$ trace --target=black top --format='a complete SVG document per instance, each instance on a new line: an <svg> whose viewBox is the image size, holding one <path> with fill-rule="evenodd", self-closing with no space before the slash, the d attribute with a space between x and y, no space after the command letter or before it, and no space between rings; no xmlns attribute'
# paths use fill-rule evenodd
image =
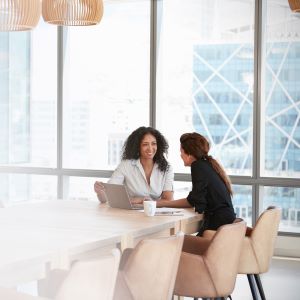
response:
<svg viewBox="0 0 300 300"><path fill-rule="evenodd" d="M223 207L232 215L230 219L235 217L230 194L225 184L217 173L213 168L210 162L204 159L200 159L191 163L192 190L188 195L187 200L191 206L195 207L195 211L209 215L214 215L216 211L221 212Z"/></svg>

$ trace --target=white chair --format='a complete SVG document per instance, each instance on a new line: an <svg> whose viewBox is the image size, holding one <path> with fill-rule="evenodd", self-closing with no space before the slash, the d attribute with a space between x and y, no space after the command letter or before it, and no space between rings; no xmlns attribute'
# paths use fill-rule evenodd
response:
<svg viewBox="0 0 300 300"><path fill-rule="evenodd" d="M237 223L224 225L219 228L211 239L195 236L185 236L183 247L183 251L180 259L175 286L174 295L198 298L218 298L225 299L233 291L235 284L238 268L239 259L246 227L246 222L239 222Z"/></svg>
<svg viewBox="0 0 300 300"><path fill-rule="evenodd" d="M72 266L70 271L60 286L54 299L57 300L103 300L112 300L117 276L120 258L120 251L117 249L113 249L112 254L96 260L76 261ZM51 300L48 298L36 297L20 293L12 289L0 288L0 299L7 300Z"/></svg>
<svg viewBox="0 0 300 300"><path fill-rule="evenodd" d="M270 206L262 213L253 228L248 227L244 239L238 267L238 274L247 274L247 276L253 299L258 300L259 299L256 288L258 289L261 299L265 300L266 298L260 278L260 274L266 273L269 269L275 245L275 242L281 217L281 210L275 206ZM207 230L203 232L203 237L208 238L212 238L216 231Z"/></svg>
<svg viewBox="0 0 300 300"><path fill-rule="evenodd" d="M177 234L179 235L166 238L150 239L141 240L134 249L128 248L123 252L116 284L115 291L114 300L166 300L172 298L176 276L178 266L184 237L182 233Z"/></svg>

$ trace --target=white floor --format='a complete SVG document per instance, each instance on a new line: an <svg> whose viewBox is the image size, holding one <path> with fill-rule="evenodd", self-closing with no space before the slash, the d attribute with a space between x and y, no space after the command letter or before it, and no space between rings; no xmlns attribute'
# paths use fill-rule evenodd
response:
<svg viewBox="0 0 300 300"><path fill-rule="evenodd" d="M271 267L268 273L261 275L261 279L267 300L300 300L300 259L273 258L272 262ZM235 289L232 295L232 300L252 300L251 292L248 284L247 275L238 275L236 284ZM185 298L185 300L189 300L192 298Z"/></svg>
<svg viewBox="0 0 300 300"><path fill-rule="evenodd" d="M271 267L268 273L261 275L261 278L267 300L300 300L300 259L274 258L272 261ZM252 300L252 298L246 275L238 275L236 284L235 289L232 295L233 300ZM18 289L22 291L34 295L36 294L36 283L26 284ZM190 298L185 297L185 300L189 300L193 298Z"/></svg>

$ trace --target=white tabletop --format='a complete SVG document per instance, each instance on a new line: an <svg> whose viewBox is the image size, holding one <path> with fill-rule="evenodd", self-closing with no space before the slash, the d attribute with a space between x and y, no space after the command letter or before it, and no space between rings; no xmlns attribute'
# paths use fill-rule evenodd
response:
<svg viewBox="0 0 300 300"><path fill-rule="evenodd" d="M123 249L131 245L134 238L140 238L167 229L173 228L173 232L184 229L185 225L191 223L199 221L201 216L194 213L192 209L184 210L184 216L160 216L148 217L139 211L115 209L96 202L83 201L53 200L52 201L21 204L0 209L0 286L12 286L22 282L42 278L45 274L47 268L67 268L71 259L77 255L119 243Z"/></svg>

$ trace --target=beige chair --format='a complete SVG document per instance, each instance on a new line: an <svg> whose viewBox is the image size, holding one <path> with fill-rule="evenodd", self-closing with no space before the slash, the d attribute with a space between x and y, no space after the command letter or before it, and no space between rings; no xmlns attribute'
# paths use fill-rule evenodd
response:
<svg viewBox="0 0 300 300"><path fill-rule="evenodd" d="M182 248L184 234L181 233L176 236L166 238L152 239L147 239L140 241L134 249L126 249L123 253L121 260L115 291L114 300L168 300L172 298L176 276L179 261Z"/></svg>
<svg viewBox="0 0 300 300"><path fill-rule="evenodd" d="M239 258L246 227L246 223L242 221L237 223L221 226L212 239L195 236L185 236L184 243L179 265L175 286L175 295L199 298L221 298L229 296L234 288L237 274Z"/></svg>
<svg viewBox="0 0 300 300"><path fill-rule="evenodd" d="M85 300L83 299L92 300L109 300L113 299L113 294L117 276L120 258L120 252L118 249L114 249L111 255L95 260L77 261L73 264L69 273L61 285L55 298L55 300ZM11 289L0 288L0 299L7 300L49 300L49 298L35 297L24 294Z"/></svg>
<svg viewBox="0 0 300 300"><path fill-rule="evenodd" d="M256 289L256 285L262 300L266 299L259 275L268 271L273 253L276 238L280 221L280 209L273 206L267 208L260 216L253 228L247 228L246 236L244 238L242 250L239 263L238 272L240 274L247 274L247 276L253 298L254 300L259 299L257 295ZM208 230L204 232L203 236L210 239L216 232Z"/></svg>

